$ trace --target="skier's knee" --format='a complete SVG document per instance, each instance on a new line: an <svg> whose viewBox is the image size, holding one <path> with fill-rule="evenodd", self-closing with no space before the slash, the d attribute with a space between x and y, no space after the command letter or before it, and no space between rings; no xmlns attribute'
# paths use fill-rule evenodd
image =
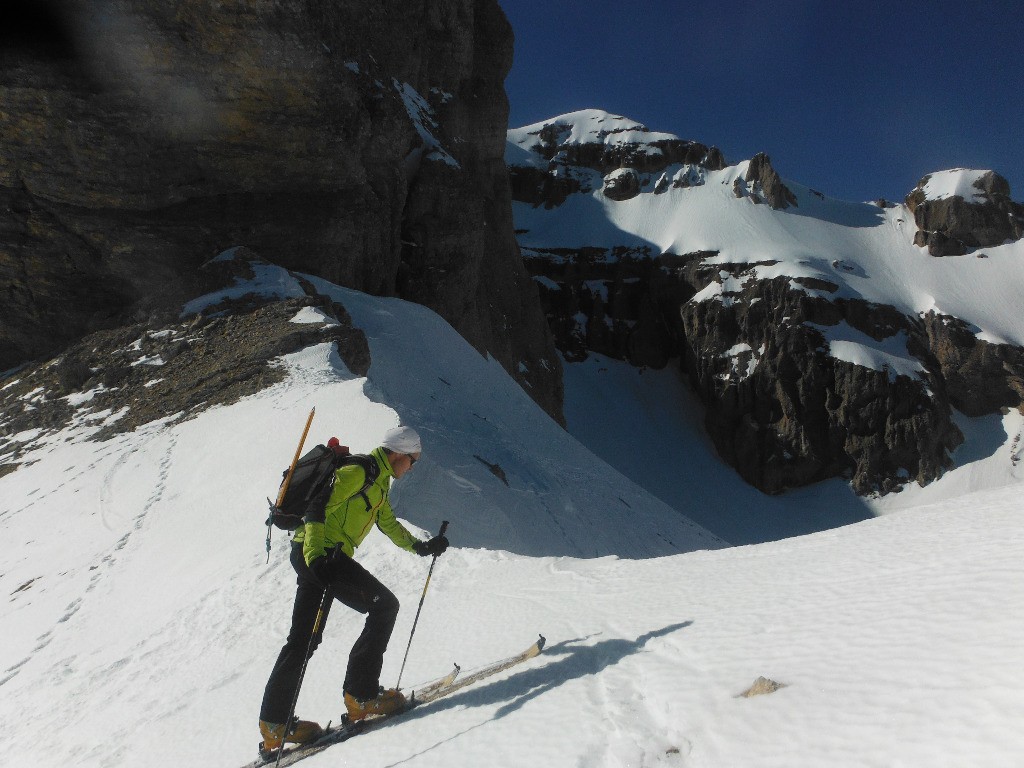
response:
<svg viewBox="0 0 1024 768"><path fill-rule="evenodd" d="M371 612L384 616L396 617L399 611L399 602L396 596L389 590L383 589L373 597L371 608Z"/></svg>

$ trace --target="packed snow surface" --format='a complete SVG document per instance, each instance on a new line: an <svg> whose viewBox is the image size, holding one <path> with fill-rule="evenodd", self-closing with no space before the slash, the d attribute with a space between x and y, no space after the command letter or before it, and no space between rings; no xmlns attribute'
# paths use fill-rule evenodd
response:
<svg viewBox="0 0 1024 768"><path fill-rule="evenodd" d="M424 459L394 487L394 507L415 531L427 537L447 518L453 547L436 564L403 680L412 686L445 673L457 661L466 671L523 650L543 632L549 645L540 658L308 759L307 766L785 766L1015 766L1023 753L1024 528L1020 511L1020 417L964 422L970 453L938 484L900 495L904 509L874 507L861 515L892 513L812 535L734 548L634 484L551 422L494 363L471 350L436 314L401 301L371 298L318 281L368 334L373 363L366 379L351 374L330 346L315 346L282 360L288 381L175 426L157 422L104 443L90 442L84 419L55 439L42 438L19 470L0 478L0 576L5 665L0 674L0 719L9 725L3 766L240 766L256 756L258 709L265 681L287 630L294 582L281 534L264 553L264 507L313 404L317 407L310 442L336 435L363 451L400 420L421 429ZM741 486L710 450L687 400L668 413L672 423L650 434L680 383L666 372L637 373L594 359L567 373L567 414L572 432L610 456L637 454L638 472L660 473L658 446L683 453L692 471L678 475L673 505L713 522L708 505L746 504L748 516L782 521L851 501L840 484L772 501ZM429 564L374 533L357 553L360 561L393 589L403 605L381 682L394 684ZM362 618L338 605L308 672L297 711L322 723L339 717L345 658ZM631 431L598 408L608 375L624 386L617 407L633 417ZM294 277L270 267L250 289L292 291ZM768 696L739 697L762 675L784 686ZM667 477L656 492L673 493Z"/></svg>

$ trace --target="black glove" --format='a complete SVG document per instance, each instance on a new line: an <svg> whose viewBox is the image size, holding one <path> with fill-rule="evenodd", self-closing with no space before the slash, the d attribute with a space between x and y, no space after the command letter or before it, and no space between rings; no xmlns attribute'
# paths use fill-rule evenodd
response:
<svg viewBox="0 0 1024 768"><path fill-rule="evenodd" d="M314 560L309 565L309 569L315 578L324 588L330 580L329 572L330 568L329 557L325 555Z"/></svg>
<svg viewBox="0 0 1024 768"><path fill-rule="evenodd" d="M437 536L427 541L419 541L413 544L413 549L419 556L438 556L444 553L450 544L445 536Z"/></svg>
<svg viewBox="0 0 1024 768"><path fill-rule="evenodd" d="M339 546L333 549L327 550L324 555L317 558L309 565L309 569L318 582L325 588L328 586L334 575L334 565L340 557L345 557Z"/></svg>

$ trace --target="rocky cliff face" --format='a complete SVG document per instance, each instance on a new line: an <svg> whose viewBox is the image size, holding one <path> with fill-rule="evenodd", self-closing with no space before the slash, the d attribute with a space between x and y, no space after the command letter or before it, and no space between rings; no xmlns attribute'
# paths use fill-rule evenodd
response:
<svg viewBox="0 0 1024 768"><path fill-rule="evenodd" d="M896 311L854 300L821 298L791 285L788 278L753 280L747 265L701 270L709 278L710 300L686 302L680 309L685 331L682 361L708 408L706 424L719 452L751 484L771 494L834 476L847 477L858 493L895 491L910 479L925 484L940 476L951 464L948 453L963 440L953 423L943 377L923 365L879 370L833 356L829 340L861 336L886 344L910 363L909 345L921 342L920 326ZM839 286L819 283L809 286L816 292L836 293Z"/></svg>
<svg viewBox="0 0 1024 768"><path fill-rule="evenodd" d="M913 285L925 279L930 240L905 225L911 214L936 226L955 242L997 244L1017 236L1017 205L997 175L935 175L923 181L906 206L875 207L831 201L810 189L799 196L784 183L765 154L733 167L701 145L652 133L627 119L589 111L510 131L508 157L516 205L516 222L528 269L535 275L558 347L570 363L596 353L646 366L681 365L706 406L706 427L721 456L751 484L770 494L835 476L846 477L858 493L899 491L906 482L930 483L952 465L951 452L963 439L953 420L954 409L973 417L1024 404L1024 347L987 336L969 320L938 310L912 311L929 297ZM957 264L948 299L952 303L977 260ZM941 275L930 288L933 308L947 303ZM871 288L872 280L906 282L907 300L889 285ZM1015 274L1014 251L1004 257L1007 281ZM691 148L664 154L665 146ZM884 295L896 306L871 298Z"/></svg>
<svg viewBox="0 0 1024 768"><path fill-rule="evenodd" d="M0 370L55 352L82 333L137 320L158 309L176 306L205 287L198 266L227 247L241 245L276 263L371 293L402 296L435 309L474 345L498 359L552 415L560 416L560 373L532 282L522 267L512 230L509 185L503 160L507 107L502 84L512 57L512 32L495 0L245 2L118 0L100 3L70 0L48 5L27 45L5 48L0 76L0 275Z"/></svg>

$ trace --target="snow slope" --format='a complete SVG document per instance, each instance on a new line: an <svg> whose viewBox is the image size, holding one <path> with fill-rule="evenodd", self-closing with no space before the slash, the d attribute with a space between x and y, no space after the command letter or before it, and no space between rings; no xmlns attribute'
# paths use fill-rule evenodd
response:
<svg viewBox="0 0 1024 768"><path fill-rule="evenodd" d="M317 404L313 440L336 434L364 450L401 419L422 429L424 460L394 488L395 509L425 536L448 518L453 548L437 563L404 678L412 686L461 663L466 670L519 651L544 632L550 647L534 662L310 759L307 766L520 766L1012 766L1023 752L1024 678L1018 643L1024 628L1024 540L1019 513L1020 484L1009 467L947 477L965 494L974 481L985 489L828 532L753 547L721 548L718 539L628 481L551 423L492 361L483 359L428 310L399 301L368 297L321 283L367 333L374 363L366 380L349 373L330 347L313 347L285 359L288 380L229 407L218 407L175 427L157 423L105 443L90 443L84 422L38 447L26 465L0 479L0 574L4 659L0 680L0 720L12 726L0 764L14 766L232 766L253 759L261 689L287 629L293 581L281 536L266 563L262 507L311 407ZM394 683L428 565L373 533L359 552L359 560L391 587L404 603L382 682ZM339 715L344 656L359 630L360 617L339 608L332 617L300 698L299 713L323 722ZM788 686L767 697L736 698L761 674ZM694 437L689 451L705 468L713 465L705 444ZM272 269L262 276L289 291L291 276ZM1001 427L989 423L977 436L986 446ZM507 486L484 463L501 467Z"/></svg>

